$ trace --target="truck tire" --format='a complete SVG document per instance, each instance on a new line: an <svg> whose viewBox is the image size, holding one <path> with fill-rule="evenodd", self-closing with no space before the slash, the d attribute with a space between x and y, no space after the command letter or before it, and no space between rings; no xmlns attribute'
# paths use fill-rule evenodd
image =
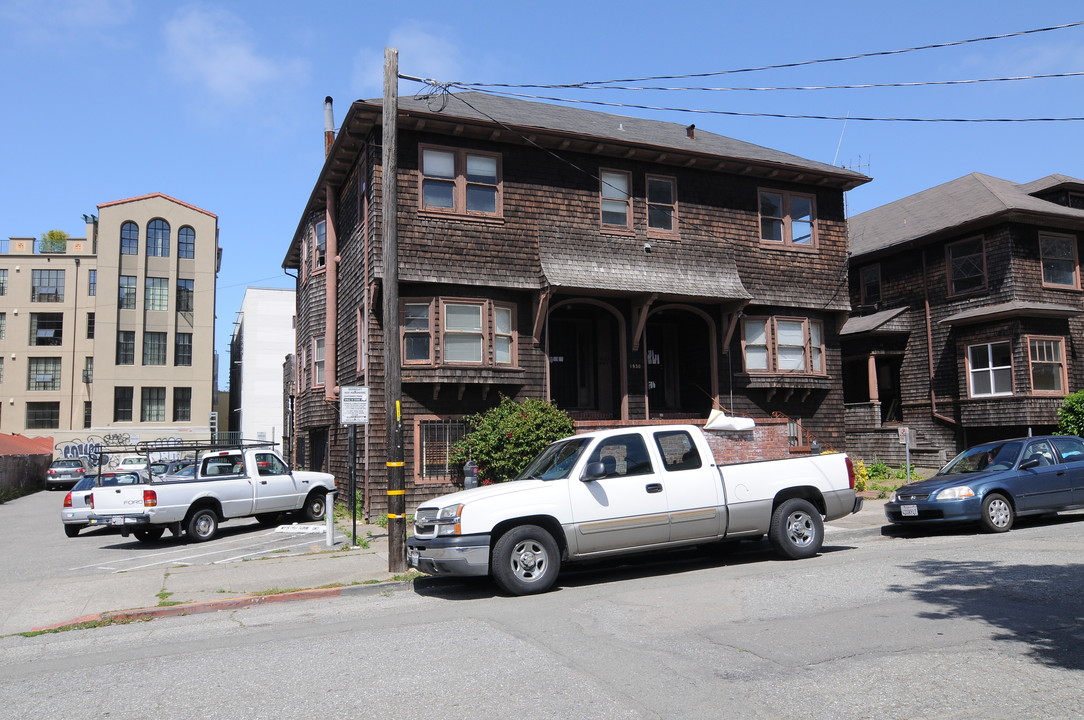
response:
<svg viewBox="0 0 1084 720"><path fill-rule="evenodd" d="M779 505L773 513L768 535L771 543L778 553L788 559L802 559L814 556L818 553L823 543L824 532L822 517L815 507L805 499L792 498Z"/></svg>
<svg viewBox="0 0 1084 720"><path fill-rule="evenodd" d="M157 528L152 528L137 530L133 531L133 535L141 542L154 542L160 539L164 533L165 529L164 527L155 527Z"/></svg>
<svg viewBox="0 0 1084 720"><path fill-rule="evenodd" d="M218 517L215 511L209 508L202 508L193 512L186 525L186 533L189 539L193 542L203 542L211 539L217 534L218 524Z"/></svg>
<svg viewBox="0 0 1084 720"><path fill-rule="evenodd" d="M500 588L513 595L524 595L545 592L551 588L557 577L561 562L557 544L549 532L540 527L532 525L522 525L508 530L497 542L492 551L491 574Z"/></svg>
<svg viewBox="0 0 1084 720"><path fill-rule="evenodd" d="M82 526L73 524L65 524L64 527L65 535L70 538L76 537L79 533Z"/></svg>
<svg viewBox="0 0 1084 720"><path fill-rule="evenodd" d="M311 522L323 519L326 507L326 491L319 489L309 493L300 511L300 515L304 521Z"/></svg>

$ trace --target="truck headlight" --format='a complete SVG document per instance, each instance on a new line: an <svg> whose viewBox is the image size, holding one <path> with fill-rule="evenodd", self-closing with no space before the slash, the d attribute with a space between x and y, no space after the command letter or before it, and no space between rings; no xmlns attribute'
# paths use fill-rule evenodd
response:
<svg viewBox="0 0 1084 720"><path fill-rule="evenodd" d="M463 508L463 504L456 504L442 508L434 521L436 528L436 533L438 536L457 535L461 534L460 519Z"/></svg>
<svg viewBox="0 0 1084 720"><path fill-rule="evenodd" d="M955 486L938 491L931 499L936 500L960 500L976 496L973 489L968 486Z"/></svg>

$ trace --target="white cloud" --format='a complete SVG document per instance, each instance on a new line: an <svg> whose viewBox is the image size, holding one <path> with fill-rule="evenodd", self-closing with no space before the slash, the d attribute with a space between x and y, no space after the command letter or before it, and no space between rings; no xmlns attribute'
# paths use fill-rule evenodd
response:
<svg viewBox="0 0 1084 720"><path fill-rule="evenodd" d="M463 56L458 47L436 28L426 28L415 23L392 30L386 45L399 50L399 73L444 81L461 80L464 66ZM355 56L353 68L352 89L362 97L374 97L382 95L384 66L384 50L367 48L361 51Z"/></svg>
<svg viewBox="0 0 1084 720"><path fill-rule="evenodd" d="M249 28L239 17L225 10L204 6L190 6L181 9L165 26L166 54L166 67L178 79L196 84L205 89L216 102L237 106L252 102L268 89L294 84L304 79L308 69L303 61L289 60L280 61L260 53L251 40Z"/></svg>

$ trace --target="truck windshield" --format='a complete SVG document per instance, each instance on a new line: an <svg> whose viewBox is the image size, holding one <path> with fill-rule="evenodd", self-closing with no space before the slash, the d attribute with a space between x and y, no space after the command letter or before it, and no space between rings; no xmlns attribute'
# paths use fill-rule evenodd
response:
<svg viewBox="0 0 1084 720"><path fill-rule="evenodd" d="M517 476L514 480L537 479L549 480L564 478L569 474L588 443L587 438L572 438L549 446L538 456Z"/></svg>

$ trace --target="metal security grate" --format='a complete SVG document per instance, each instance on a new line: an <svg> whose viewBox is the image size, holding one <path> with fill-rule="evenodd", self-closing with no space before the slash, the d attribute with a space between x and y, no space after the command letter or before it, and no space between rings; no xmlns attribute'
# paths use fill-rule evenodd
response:
<svg viewBox="0 0 1084 720"><path fill-rule="evenodd" d="M464 437L468 430L466 423L458 420L427 420L420 423L421 447L420 452L421 475L423 479L434 480L454 480L459 478L460 469L450 464L451 451L455 444Z"/></svg>

